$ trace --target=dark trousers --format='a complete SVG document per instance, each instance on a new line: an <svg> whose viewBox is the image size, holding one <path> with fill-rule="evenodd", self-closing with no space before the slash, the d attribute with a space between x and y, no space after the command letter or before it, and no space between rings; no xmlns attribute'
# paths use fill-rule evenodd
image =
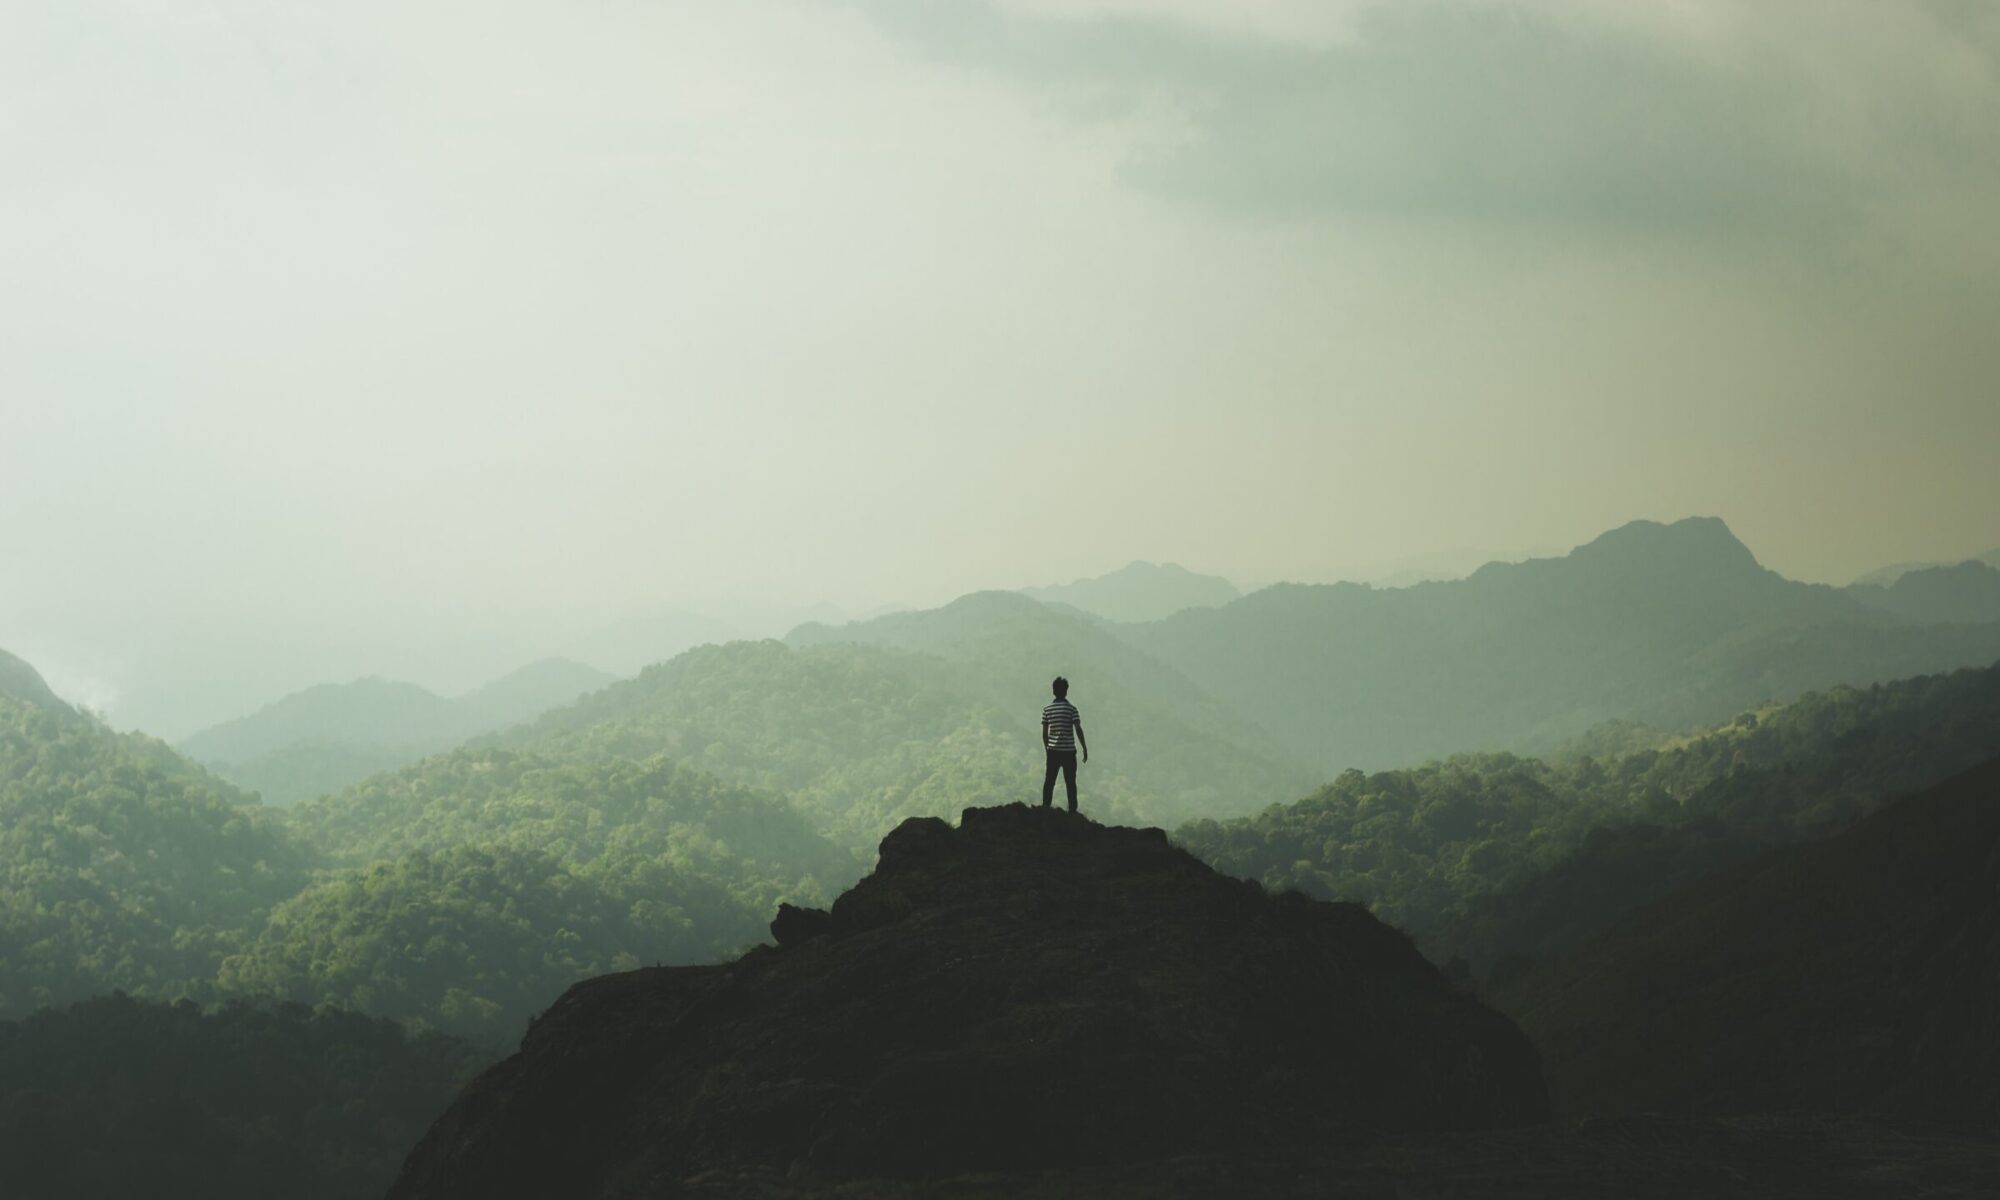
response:
<svg viewBox="0 0 2000 1200"><path fill-rule="evenodd" d="M1077 812L1077 787L1076 778L1078 761L1076 750L1062 751L1048 749L1047 754L1047 766L1042 792L1042 803L1044 807L1051 806L1055 781L1060 770L1065 782L1069 811Z"/></svg>

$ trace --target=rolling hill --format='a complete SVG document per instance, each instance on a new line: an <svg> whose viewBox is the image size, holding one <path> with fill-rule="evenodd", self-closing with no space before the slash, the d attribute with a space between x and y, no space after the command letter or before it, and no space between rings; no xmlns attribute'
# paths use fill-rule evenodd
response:
<svg viewBox="0 0 2000 1200"><path fill-rule="evenodd" d="M311 857L245 796L149 737L115 732L86 714L0 695L0 1017L21 1015L37 1007L79 999L114 987L171 997L200 986L268 911L304 884Z"/></svg>
<svg viewBox="0 0 2000 1200"><path fill-rule="evenodd" d="M662 753L731 780L790 796L830 837L863 851L906 816L953 815L966 806L1038 798L1042 772L1038 718L1054 673L1071 671L1093 753L1081 776L1085 808L1106 819L1155 825L1213 812L1240 813L1299 793L1311 780L1266 738L1203 695L1183 678L1106 632L1099 621L1007 593L980 593L940 609L840 627L802 626L787 643L759 642L697 648L501 737L501 744L550 753L639 758Z"/></svg>
<svg viewBox="0 0 2000 1200"><path fill-rule="evenodd" d="M1019 589L1022 594L1044 603L1066 605L1113 621L1134 622L1157 620L1188 608L1222 606L1242 595L1232 582L1219 576L1199 574L1173 563L1159 564L1137 560L1113 572L1060 585Z"/></svg>
<svg viewBox="0 0 2000 1200"><path fill-rule="evenodd" d="M1910 569L1885 585L1855 585L1845 590L1862 603L1912 621L1943 623L1974 623L2000 621L2000 569L1976 559L1955 565Z"/></svg>
<svg viewBox="0 0 2000 1200"><path fill-rule="evenodd" d="M1894 798L2000 754L2000 666L1813 694L1691 737L1602 757L1582 756L1543 761L1505 754L1465 755L1372 775L1352 770L1312 795L1239 821L1193 821L1175 833L1182 845L1226 871L1331 899L1366 900L1380 916L1405 929L1438 961L1460 956L1476 974L1517 969L1520 961L1565 953L1636 908L1700 878L1771 848L1827 836Z"/></svg>
<svg viewBox="0 0 2000 1200"><path fill-rule="evenodd" d="M459 697L445 698L415 684L374 678L312 687L281 699L249 715L190 736L179 743L179 749L240 786L259 793L266 802L281 805L332 792L377 772L390 770L473 737L523 721L613 681L613 676L573 661L552 659L535 662Z"/></svg>

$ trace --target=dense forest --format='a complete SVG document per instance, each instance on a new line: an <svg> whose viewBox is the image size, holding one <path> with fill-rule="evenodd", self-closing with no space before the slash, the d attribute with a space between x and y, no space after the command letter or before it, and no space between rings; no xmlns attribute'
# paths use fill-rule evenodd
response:
<svg viewBox="0 0 2000 1200"><path fill-rule="evenodd" d="M709 961L759 941L778 902L823 903L865 870L871 840L901 817L1011 799L1025 776L996 703L967 722L951 659L882 647L754 643L696 651L514 735L519 743L466 746L281 813L267 811L152 740L117 733L64 708L1 700L6 908L0 916L0 1016L118 988L154 997L257 995L339 1004L478 1037L504 1039L572 980L641 963ZM1227 871L1325 896L1364 899L1441 960L1459 955L1477 971L1561 951L1633 906L1763 848L1833 831L1885 799L1975 761L2000 743L2000 673L1990 669L1817 694L1677 739L1629 722L1600 728L1559 756L1465 755L1374 776L1351 770L1305 799L1242 820L1183 823L1178 840ZM881 762L857 748L887 744L893 752ZM1088 787L1135 786L1086 773Z"/></svg>
<svg viewBox="0 0 2000 1200"><path fill-rule="evenodd" d="M197 1196L210 1200L361 1200L381 1196L409 1148L485 1058L464 1043L438 1034L410 1034L393 1021L297 1005L233 1002L205 1013L194 1003L167 1005L111 995L0 1024L0 1157L10 1200L73 1200L78 1197Z"/></svg>
<svg viewBox="0 0 2000 1200"><path fill-rule="evenodd" d="M1093 814L1118 823L1167 824L1208 811L1245 812L1304 792L1311 777L1187 685L1083 617L1058 613L1022 597L991 593L922 616L979 631L979 653L942 654L931 644L864 646L814 626L795 634L795 647L772 641L697 648L503 737L504 744L602 758L637 758L665 754L716 775L787 796L829 837L864 854L898 821L911 816L954 816L965 807L1038 799L1041 770L1037 717L1048 696L1049 662L1078 663L1076 699L1093 742L1085 779ZM874 634L927 623L887 618L862 628ZM1019 625L989 619L991 607L1021 618Z"/></svg>
<svg viewBox="0 0 2000 1200"><path fill-rule="evenodd" d="M312 859L266 810L150 738L113 732L92 718L60 707L0 696L0 1017L20 1015L40 1006L77 999L114 988L176 996L208 979L275 905L304 887Z"/></svg>
<svg viewBox="0 0 2000 1200"><path fill-rule="evenodd" d="M779 901L821 902L861 872L861 861L820 837L791 805L662 759L571 762L495 748L473 748L434 758L285 814L265 809L152 739L115 733L85 714L0 696L0 1018L117 989L155 998L273 995L314 1003L335 1003L459 1032L504 1039L575 979L639 963L708 961L758 941Z"/></svg>
<svg viewBox="0 0 2000 1200"><path fill-rule="evenodd" d="M221 972L223 988L354 1006L472 1034L510 1034L575 979L647 963L711 961L766 939L766 925L780 902L823 903L865 869L859 859L820 837L789 803L661 758L569 760L495 747L467 747L291 810L290 828L334 864L313 886L276 908L262 934Z"/></svg>
<svg viewBox="0 0 2000 1200"><path fill-rule="evenodd" d="M226 732L253 761L324 794L278 809L164 746L66 706L19 659L0 659L0 1021L0 1055L121 1031L136 1055L189 1053L206 1038L261 1046L341 1112L271 1112L260 1125L216 1099L191 1098L183 1131L223 1147L245 1189L283 1168L336 1196L380 1176L396 1119L475 1057L499 1052L572 982L643 965L715 962L763 940L778 904L824 905L869 868L877 840L903 819L1034 799L1040 774L1034 722L1054 663L1073 676L1095 752L1083 776L1085 811L1106 824L1165 824L1200 858L1273 889L1364 901L1433 956L1500 988L1652 900L1769 849L1817 839L2000 749L2000 666L1794 695L1796 683L1842 665L1862 679L1936 656L1977 658L1996 626L1927 624L1768 574L1715 525L1639 532L1668 542L1660 570L1633 574L1624 542L1467 581L1467 593L1279 588L1150 624L1128 624L1010 593L977 593L939 609L690 651L521 724L349 782L342 775L421 751L353 732L424 727L401 700L370 716L349 711L369 688L321 691ZM1418 708L1450 729L1454 712L1477 710L1493 740L1547 743L1542 757L1485 749L1389 770L1314 773L1342 743L1312 741L1332 718L1420 725ZM1492 606L1459 637L1409 658L1392 687L1364 686L1375 645L1340 641L1381 620L1416 638L1470 597ZM91 1074L50 1102L24 1067L9 1112L41 1105L90 1138ZM1686 578L1701 601L1630 617L1651 631L1637 639L1610 617L1665 580ZM1668 662L1692 708L1630 700ZM1230 641L1245 618L1282 630L1290 649ZM1682 716L1739 696L1755 701L1693 732ZM1911 573L1904 606L1946 604L1928 572ZM1577 672L1605 677L1557 707ZM314 738L355 718L348 740ZM1574 588L1547 619L1550 589Z"/></svg>
<svg viewBox="0 0 2000 1200"><path fill-rule="evenodd" d="M1482 973L1511 959L1558 954L1642 903L1767 848L1831 833L1883 803L1984 760L2000 748L2000 667L1811 694L1789 705L1741 715L1725 726L1645 747L1646 731L1628 724L1606 728L1550 761L1505 755L1460 755L1416 768L1368 774L1352 770L1306 799L1235 822L1197 821L1178 829L1181 844L1226 871L1325 897L1363 900L1385 919L1409 930L1438 962L1459 955Z"/></svg>

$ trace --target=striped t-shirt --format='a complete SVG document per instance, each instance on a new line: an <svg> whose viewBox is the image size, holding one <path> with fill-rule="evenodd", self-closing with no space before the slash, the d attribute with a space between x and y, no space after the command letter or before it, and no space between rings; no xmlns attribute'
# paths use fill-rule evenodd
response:
<svg viewBox="0 0 2000 1200"><path fill-rule="evenodd" d="M1048 750L1060 752L1072 752L1076 750L1075 730L1080 721L1080 715L1076 707L1065 699L1058 699L1045 706L1043 715L1046 731L1045 745Z"/></svg>

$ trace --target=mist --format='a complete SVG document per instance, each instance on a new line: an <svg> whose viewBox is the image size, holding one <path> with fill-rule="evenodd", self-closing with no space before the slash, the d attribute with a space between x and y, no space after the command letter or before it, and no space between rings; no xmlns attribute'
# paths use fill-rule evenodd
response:
<svg viewBox="0 0 2000 1200"><path fill-rule="evenodd" d="M1996 436L1992 212L2000 173L1994 20L1968 6L1690 4L1643 16L1566 3L1247 6L964 4L557 5L17 3L3 16L0 212L0 503L9 555L0 640L35 648L80 699L170 735L321 677L384 672L458 690L642 610L931 605L977 587L1045 585L1149 558L1263 583L1475 545L1500 558L1577 544L1626 519L1718 512L1786 574L1839 584L1882 562L1973 555L2000 539L2000 489L1984 462ZM166 660L260 682L207 700L160 696Z"/></svg>

